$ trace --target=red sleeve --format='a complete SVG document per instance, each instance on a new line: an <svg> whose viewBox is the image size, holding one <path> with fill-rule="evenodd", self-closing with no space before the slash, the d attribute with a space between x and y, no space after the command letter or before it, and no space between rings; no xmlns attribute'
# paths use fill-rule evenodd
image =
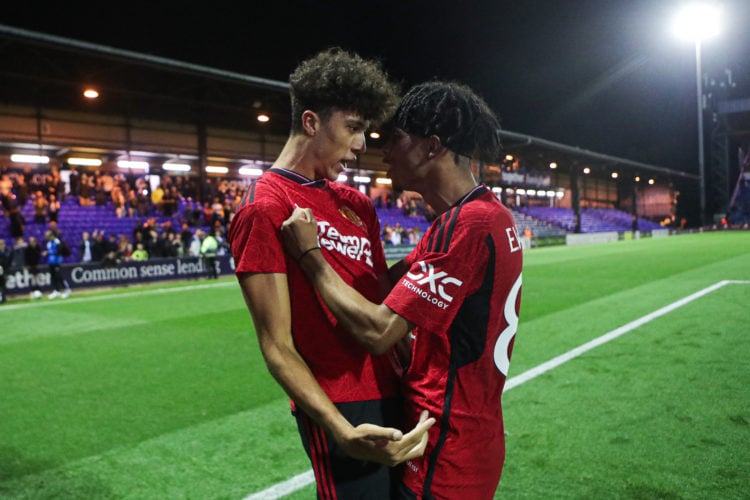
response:
<svg viewBox="0 0 750 500"><path fill-rule="evenodd" d="M282 223L289 215L289 208L270 201L257 201L244 207L235 214L230 228L229 239L235 264L235 273L259 272L266 273L286 273L287 269L283 244L281 238L280 228Z"/></svg>
<svg viewBox="0 0 750 500"><path fill-rule="evenodd" d="M476 292L479 287L482 274L475 271L485 267L488 256L486 246L482 243L484 238L479 236L481 229L477 227L472 230L457 231L447 253L430 251L426 251L426 246L422 241L405 260L410 269L396 283L384 302L393 311L414 324L429 331L442 331L453 322L466 297Z"/></svg>

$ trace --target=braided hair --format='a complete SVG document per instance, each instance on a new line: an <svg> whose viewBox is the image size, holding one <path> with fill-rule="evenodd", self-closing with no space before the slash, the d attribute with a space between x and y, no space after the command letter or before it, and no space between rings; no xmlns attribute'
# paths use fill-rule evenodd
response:
<svg viewBox="0 0 750 500"><path fill-rule="evenodd" d="M413 86L403 98L397 110L392 125L416 136L425 137L432 135L438 136L445 147L459 155L470 157L486 162L497 161L501 146L499 134L500 126L494 113L483 99L467 86L459 83L451 82L431 81Z"/></svg>

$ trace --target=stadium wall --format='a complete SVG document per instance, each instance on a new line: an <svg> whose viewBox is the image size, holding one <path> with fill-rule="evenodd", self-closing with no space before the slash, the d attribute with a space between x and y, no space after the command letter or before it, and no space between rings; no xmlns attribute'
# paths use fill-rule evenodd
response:
<svg viewBox="0 0 750 500"><path fill-rule="evenodd" d="M203 260L197 257L187 258L163 258L144 261L128 261L109 267L103 267L98 263L63 264L61 270L64 279L74 291L83 288L116 287L161 281L199 279L207 277L207 270ZM29 293L37 289L44 292L51 291L51 277L47 266L40 266L34 274L27 269L8 272L6 285L8 295ZM234 263L230 256L218 256L216 262L217 272L221 275L234 274Z"/></svg>

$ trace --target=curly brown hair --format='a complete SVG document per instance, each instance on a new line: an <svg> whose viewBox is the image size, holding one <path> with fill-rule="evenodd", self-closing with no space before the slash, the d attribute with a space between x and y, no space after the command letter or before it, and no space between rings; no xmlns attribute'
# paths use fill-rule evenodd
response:
<svg viewBox="0 0 750 500"><path fill-rule="evenodd" d="M399 86L390 80L379 61L367 60L356 54L337 47L333 47L320 52L314 56L300 63L290 76L292 118L291 123L292 134L302 131L301 114L308 109L319 114L324 119L328 119L334 110L354 111L375 126L379 125L392 115L399 101Z"/></svg>

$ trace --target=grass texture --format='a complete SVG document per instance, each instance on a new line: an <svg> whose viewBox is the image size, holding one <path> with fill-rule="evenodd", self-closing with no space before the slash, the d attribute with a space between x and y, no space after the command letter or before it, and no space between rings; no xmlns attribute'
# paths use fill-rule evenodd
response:
<svg viewBox="0 0 750 500"><path fill-rule="evenodd" d="M533 249L525 254L521 319L511 366L510 378L723 280L736 280L641 325L504 393L503 400L508 437L506 466L496 498L561 499L640 498L681 499L747 498L750 487L750 294L750 232L722 232L628 241L600 245ZM76 293L68 300L14 301L0 308L0 497L12 499L241 499L310 469L284 394L268 374L255 340L251 321L233 276L210 282L202 281ZM290 500L315 498L312 484L289 495Z"/></svg>

